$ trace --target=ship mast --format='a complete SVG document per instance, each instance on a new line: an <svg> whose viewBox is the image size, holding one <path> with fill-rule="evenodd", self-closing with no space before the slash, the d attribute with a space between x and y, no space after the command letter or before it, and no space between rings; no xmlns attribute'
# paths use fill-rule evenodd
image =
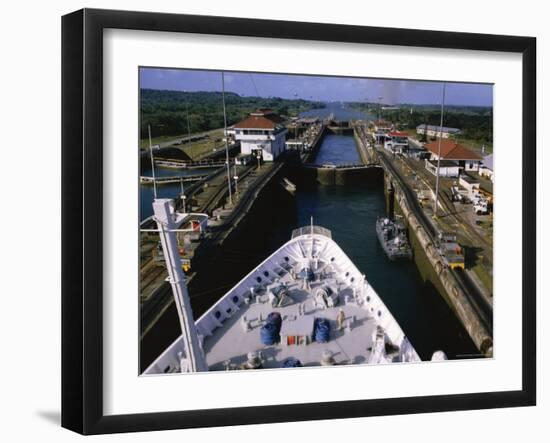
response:
<svg viewBox="0 0 550 443"><path fill-rule="evenodd" d="M228 186L229 204L232 205L232 198L231 181L230 174L229 151L228 143L227 124L226 108L225 95L225 88L224 73L223 70L221 74L222 78L222 101L223 105L224 125L225 148L226 154L226 158L227 178Z"/></svg>
<svg viewBox="0 0 550 443"><path fill-rule="evenodd" d="M310 219L310 223L311 229L310 234L311 232L311 257L313 260L314 256L314 250L313 252L314 246L314 239L313 235L314 233L313 220L313 216L311 216Z"/></svg>
<svg viewBox="0 0 550 443"><path fill-rule="evenodd" d="M152 126L148 125L148 133L149 143L150 157L152 172L153 182L154 198L157 198L157 187L155 173L155 168L153 152L151 133L151 127Z"/></svg>
<svg viewBox="0 0 550 443"><path fill-rule="evenodd" d="M195 372L208 370L204 354L200 346L189 298L185 275L182 269L182 264L178 249L175 231L186 215L175 213L171 199L154 199L153 207L170 282L178 313L185 356L181 363L181 372Z"/></svg>

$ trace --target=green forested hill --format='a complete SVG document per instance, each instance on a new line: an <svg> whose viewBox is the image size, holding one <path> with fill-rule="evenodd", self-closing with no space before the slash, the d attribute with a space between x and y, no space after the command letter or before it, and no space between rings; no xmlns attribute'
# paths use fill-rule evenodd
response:
<svg viewBox="0 0 550 443"><path fill-rule="evenodd" d="M190 133L195 133L223 127L223 117L222 96L221 92L191 92L145 89L140 89L140 118L141 138L147 138L147 127L150 123L153 137L173 135L187 134L187 110L189 114ZM227 91L225 95L226 100L227 122L230 125L246 117L249 113L258 108L269 108L284 116L294 116L303 111L318 107L323 107L323 104L299 99L294 100L278 98L244 97Z"/></svg>

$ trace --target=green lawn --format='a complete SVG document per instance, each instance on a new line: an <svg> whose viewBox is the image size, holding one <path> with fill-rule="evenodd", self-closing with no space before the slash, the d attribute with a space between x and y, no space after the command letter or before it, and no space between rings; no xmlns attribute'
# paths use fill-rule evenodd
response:
<svg viewBox="0 0 550 443"><path fill-rule="evenodd" d="M409 136L414 138L419 139L420 135L417 134L416 129L403 129L399 131L402 132L404 132L408 134L409 134Z"/></svg>
<svg viewBox="0 0 550 443"><path fill-rule="evenodd" d="M152 144L153 146L161 143L181 138L187 137L187 134L180 134L182 135L177 135L161 136L152 138ZM141 139L139 145L140 149L145 149L149 147L149 142L148 138L144 139Z"/></svg>
<svg viewBox="0 0 550 443"><path fill-rule="evenodd" d="M186 132L185 134L173 135L165 135L152 138L152 145L161 144L159 143L167 142L180 139L180 140L185 139L189 136ZM214 138L219 138L223 137L223 128L222 128L212 130L198 133L192 133L190 137L196 136L203 135L207 137ZM139 145L140 149L145 149L149 147L149 142L148 138L144 138L146 139L141 139ZM202 140L198 142L199 144Z"/></svg>
<svg viewBox="0 0 550 443"><path fill-rule="evenodd" d="M186 143L179 146L192 160L199 160L207 154L211 153L215 148L217 149L224 148L223 137L224 133L225 132L221 129L209 134L205 139L190 143Z"/></svg>
<svg viewBox="0 0 550 443"><path fill-rule="evenodd" d="M486 156L493 153L493 147L492 143L482 142L477 140L473 140L460 137L455 137L456 141L474 152L475 152L481 156ZM482 145L486 146L484 152L482 152Z"/></svg>
<svg viewBox="0 0 550 443"><path fill-rule="evenodd" d="M218 149L224 147L223 140L224 133L223 129L217 129L204 134L206 138L189 143L185 142L185 143L172 146L180 149L192 159L195 160L199 159L212 152L214 148ZM187 138L187 134L177 135L163 136L152 138L152 144L154 145L174 140ZM147 149L149 146L149 139L142 139L140 142L140 149ZM200 135L198 134L190 134L193 135Z"/></svg>

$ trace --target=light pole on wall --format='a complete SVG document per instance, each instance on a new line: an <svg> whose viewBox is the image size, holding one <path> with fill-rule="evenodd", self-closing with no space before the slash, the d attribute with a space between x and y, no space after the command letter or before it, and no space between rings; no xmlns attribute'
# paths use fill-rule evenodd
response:
<svg viewBox="0 0 550 443"><path fill-rule="evenodd" d="M228 144L227 125L226 109L225 98L225 90L224 73L222 70L222 99L223 105L224 123L224 127L226 158L227 176L228 186L229 200L229 204L232 205L232 195L230 173L229 150Z"/></svg>
<svg viewBox="0 0 550 443"><path fill-rule="evenodd" d="M260 152L261 152L260 150L256 150L257 165L258 169L261 169L261 161L260 163L261 156Z"/></svg>
<svg viewBox="0 0 550 443"><path fill-rule="evenodd" d="M444 107L445 97L446 83L443 83L442 99L441 106L441 111L439 132L438 147L437 170L436 179L435 200L434 217L437 218L438 214L438 206L439 190L440 170L441 148L442 134Z"/></svg>

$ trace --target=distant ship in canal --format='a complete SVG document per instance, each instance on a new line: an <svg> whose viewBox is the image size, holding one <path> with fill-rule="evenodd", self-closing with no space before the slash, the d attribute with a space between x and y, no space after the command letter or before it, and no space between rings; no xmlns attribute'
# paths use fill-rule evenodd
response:
<svg viewBox="0 0 550 443"><path fill-rule="evenodd" d="M376 225L376 230L379 241L387 256L391 260L410 260L412 257L412 250L406 234L405 227L399 222L386 217L377 218Z"/></svg>
<svg viewBox="0 0 550 443"><path fill-rule="evenodd" d="M378 294L332 237L331 232L323 227L312 225L293 230L291 239L257 266L221 298L195 322L192 315L188 293L174 235L182 215L175 212L170 199L160 199L154 202L155 213L173 292L178 310L182 334L145 370L144 374L183 373L187 372L359 364L375 364L399 362L419 362L420 357Z"/></svg>

